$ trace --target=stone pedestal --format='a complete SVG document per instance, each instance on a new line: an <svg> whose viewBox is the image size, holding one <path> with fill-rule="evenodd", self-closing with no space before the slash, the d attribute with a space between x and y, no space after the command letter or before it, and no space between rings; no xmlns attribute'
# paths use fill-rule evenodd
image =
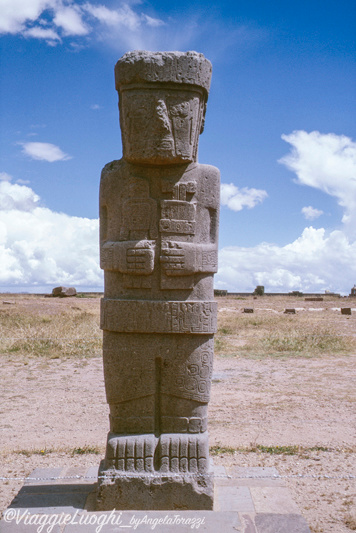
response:
<svg viewBox="0 0 356 533"><path fill-rule="evenodd" d="M110 425L105 460L101 463L97 503L98 509L213 509L213 476L210 468L207 426L207 410L210 393L213 358L213 336L216 330L216 304L213 300L213 274L217 269L217 250L219 195L219 171L214 167L197 164L198 138L203 129L211 72L211 63L197 52L129 52L119 60L115 69L123 144L123 158L103 167L100 189L100 219L101 265L105 273L105 287L101 310L101 327L103 331L103 354L106 394L110 409Z"/></svg>
<svg viewBox="0 0 356 533"><path fill-rule="evenodd" d="M104 533L116 533L127 530L149 533L156 531L174 533L189 533L196 530L212 533L222 532L227 533L310 533L308 526L288 491L282 478L274 467L250 468L215 466L214 503L214 510L192 510L182 511L175 508L174 491L169 491L167 498L174 499L171 510L118 510L98 511L94 481L97 477L97 468L91 467L87 470L80 468L38 468L33 471L0 520L0 533L36 533L46 519L45 532L52 524L54 533L98 533L98 527ZM110 497L110 486L104 493L104 497ZM134 492L133 498L140 498L140 493ZM18 520L18 516L23 516L25 520Z"/></svg>
<svg viewBox="0 0 356 533"><path fill-rule="evenodd" d="M100 466L98 475L100 482L97 494L97 502L96 509L104 511L113 509L122 510L188 510L192 509L199 510L213 510L214 485L212 469L204 474L196 473L168 473L164 475L157 473L141 473L119 472L114 469L107 469L104 460Z"/></svg>

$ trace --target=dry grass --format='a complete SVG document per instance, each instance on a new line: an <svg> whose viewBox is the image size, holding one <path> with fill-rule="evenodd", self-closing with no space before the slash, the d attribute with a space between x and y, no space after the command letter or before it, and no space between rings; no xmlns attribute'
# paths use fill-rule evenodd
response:
<svg viewBox="0 0 356 533"><path fill-rule="evenodd" d="M356 512L354 511L350 512L348 512L345 516L345 521L344 519L345 524L348 528L349 529L353 531L356 531Z"/></svg>
<svg viewBox="0 0 356 533"><path fill-rule="evenodd" d="M292 315L284 314L283 309L288 307L293 308L295 298L290 300L286 298L284 302L285 307L281 306L280 312L267 308L260 308L254 314L245 314L238 301L219 299L221 310L218 316L218 331L215 337L215 353L220 356L261 357L271 356L278 357L313 357L325 354L334 354L346 355L356 351L356 339L350 322L349 331L345 330L345 316L336 315L336 311L326 308L320 312L313 312L305 309ZM266 303L268 297L264 297Z"/></svg>
<svg viewBox="0 0 356 533"><path fill-rule="evenodd" d="M53 447L49 448L45 447L41 449L35 448L31 449L26 448L17 450L11 450L11 452L2 452L1 455L5 457L11 454L20 455L27 457L32 457L33 455L46 456L46 455L62 453L63 454L72 456L77 455L89 455L87 454L103 455L105 452L105 447L101 446L87 445L83 445L85 446L75 448L63 447Z"/></svg>
<svg viewBox="0 0 356 533"><path fill-rule="evenodd" d="M239 453L262 453L268 455L295 456L305 459L309 459L311 454L314 453L319 454L319 452L341 453L349 455L356 453L356 447L339 447L339 448L323 446L309 446L293 445L269 446L251 443L250 446L239 447L223 446L219 444L210 447L210 452L212 456L235 455Z"/></svg>
<svg viewBox="0 0 356 533"><path fill-rule="evenodd" d="M347 323L348 317L341 317L327 307L327 302L322 304L325 308L322 313L312 313L307 310L291 315L283 314L283 309L304 304L304 299L293 297L278 298L265 296L256 300L246 297L242 303L240 298L219 298L218 331L215 337L215 353L222 357L313 357L325 354L348 354L356 350L356 338L345 329L345 323L351 332L355 316L350 317L351 322ZM45 298L33 295L3 295L3 301L12 300L12 305L0 303L0 353L18 357L70 358L68 357L83 358L101 355L102 337L99 327L99 297L95 296L64 299ZM243 306L255 308L253 314L243 314Z"/></svg>
<svg viewBox="0 0 356 533"><path fill-rule="evenodd" d="M4 304L0 307L0 353L26 358L33 357L58 358L66 358L70 357L83 358L100 355L102 347L102 336L99 326L99 299L92 305L92 299L88 305L84 299L72 299L65 301L57 301L41 298L22 297L17 296L12 305Z"/></svg>

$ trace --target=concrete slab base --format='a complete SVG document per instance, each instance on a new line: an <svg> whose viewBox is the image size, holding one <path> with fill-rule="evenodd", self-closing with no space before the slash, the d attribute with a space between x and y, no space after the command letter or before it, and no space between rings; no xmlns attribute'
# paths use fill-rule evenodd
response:
<svg viewBox="0 0 356 533"><path fill-rule="evenodd" d="M96 503L97 476L98 468L82 469L36 469L29 477L9 507L3 514L0 524L0 533L31 533L40 532L61 533L117 533L126 529L139 532L178 533L186 533L196 530L207 533L311 533L309 528L275 468L247 468L214 466L214 510L188 511L177 510L157 511L114 510L110 511L93 511Z"/></svg>

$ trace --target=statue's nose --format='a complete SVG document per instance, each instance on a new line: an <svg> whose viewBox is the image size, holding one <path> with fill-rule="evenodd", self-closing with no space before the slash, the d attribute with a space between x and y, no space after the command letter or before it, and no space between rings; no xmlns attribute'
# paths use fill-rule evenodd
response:
<svg viewBox="0 0 356 533"><path fill-rule="evenodd" d="M158 126L160 129L165 131L170 132L171 130L170 122L169 121L167 108L165 103L164 100L160 99L157 101L156 108L156 122Z"/></svg>

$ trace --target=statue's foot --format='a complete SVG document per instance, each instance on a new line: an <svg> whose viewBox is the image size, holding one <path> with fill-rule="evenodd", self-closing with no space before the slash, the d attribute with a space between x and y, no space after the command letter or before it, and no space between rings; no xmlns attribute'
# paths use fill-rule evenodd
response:
<svg viewBox="0 0 356 533"><path fill-rule="evenodd" d="M203 473L208 471L209 465L208 433L196 434L181 434L175 433L163 434L158 438L152 434L121 436L109 433L105 460L105 469L113 469L125 472L146 472L167 474L174 473Z"/></svg>
<svg viewBox="0 0 356 533"><path fill-rule="evenodd" d="M120 510L213 510L214 483L213 472L208 469L208 434L187 435L175 433L165 434L156 437L152 434L123 436L110 433L108 439L107 456L100 466L98 476L97 503L97 510L104 511L115 509Z"/></svg>
<svg viewBox="0 0 356 533"><path fill-rule="evenodd" d="M162 473L178 472L183 473L203 473L208 471L209 467L209 459L208 432L198 434L179 434L175 433L167 434L162 434L157 445L155 455L155 469Z"/></svg>
<svg viewBox="0 0 356 533"><path fill-rule="evenodd" d="M153 434L145 435L138 435L118 436L110 432L108 437L105 461L105 469L113 468L116 470L130 472L154 472L154 457L158 439Z"/></svg>

